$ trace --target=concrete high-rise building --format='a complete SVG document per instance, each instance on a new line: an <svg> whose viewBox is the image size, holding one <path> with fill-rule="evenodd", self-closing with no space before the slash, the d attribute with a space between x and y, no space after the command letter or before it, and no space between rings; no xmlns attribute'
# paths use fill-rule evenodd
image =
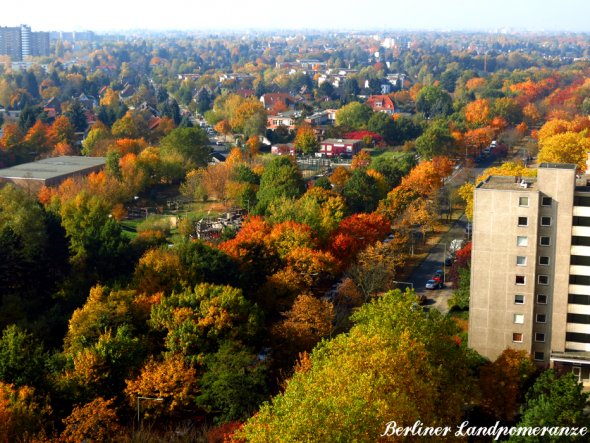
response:
<svg viewBox="0 0 590 443"><path fill-rule="evenodd" d="M49 37L49 32L32 32L30 27L26 25L22 25L19 27L0 27L0 55L9 55L13 61L21 61L30 56L47 56L50 54Z"/></svg>
<svg viewBox="0 0 590 443"><path fill-rule="evenodd" d="M487 358L494 359L506 348L528 351L539 365L557 367L573 372L582 381L590 385L590 175L577 177L575 164L541 163L536 178L491 177L476 187L474 196L469 337L469 345Z"/></svg>
<svg viewBox="0 0 590 443"><path fill-rule="evenodd" d="M8 55L14 60L18 61L22 60L21 27L0 27L0 55Z"/></svg>

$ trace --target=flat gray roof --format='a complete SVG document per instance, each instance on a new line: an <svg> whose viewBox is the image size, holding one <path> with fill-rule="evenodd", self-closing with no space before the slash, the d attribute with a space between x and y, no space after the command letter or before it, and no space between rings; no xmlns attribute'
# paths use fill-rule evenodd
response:
<svg viewBox="0 0 590 443"><path fill-rule="evenodd" d="M479 189L508 190L515 191L529 191L538 187L536 185L537 177L525 177L503 176L489 176L486 180L480 183L477 187ZM520 184L524 182L528 183L526 187Z"/></svg>
<svg viewBox="0 0 590 443"><path fill-rule="evenodd" d="M573 164L565 163L547 163L546 162L539 164L538 168L546 168L565 169L576 169L577 165Z"/></svg>
<svg viewBox="0 0 590 443"><path fill-rule="evenodd" d="M34 162L26 163L3 169L0 169L0 178L11 179L19 179L46 180L78 172L82 172L90 168L94 168L105 165L105 157L62 156L56 157L48 158Z"/></svg>

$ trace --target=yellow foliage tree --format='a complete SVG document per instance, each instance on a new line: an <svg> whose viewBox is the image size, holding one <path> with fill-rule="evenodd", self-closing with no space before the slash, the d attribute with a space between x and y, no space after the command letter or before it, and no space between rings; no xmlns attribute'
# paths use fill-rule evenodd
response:
<svg viewBox="0 0 590 443"><path fill-rule="evenodd" d="M538 156L538 162L565 163L569 163L576 164L579 171L582 171L586 169L587 154L590 150L590 140L586 135L586 130L580 133L568 132L554 135L540 140L539 144L540 148Z"/></svg>
<svg viewBox="0 0 590 443"><path fill-rule="evenodd" d="M136 405L138 396L144 396L162 398L163 402L147 402L142 406L143 417L159 417L164 415L169 416L190 409L194 402L198 389L195 369L186 364L183 357L179 355L173 355L161 362L152 359L148 361L137 378L125 381L127 385L125 392L132 407Z"/></svg>

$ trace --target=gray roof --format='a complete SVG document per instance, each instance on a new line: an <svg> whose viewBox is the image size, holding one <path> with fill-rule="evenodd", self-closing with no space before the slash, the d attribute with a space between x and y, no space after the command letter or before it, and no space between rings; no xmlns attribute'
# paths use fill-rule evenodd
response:
<svg viewBox="0 0 590 443"><path fill-rule="evenodd" d="M65 175L69 175L78 172L82 172L90 168L94 168L105 165L105 157L63 156L48 158L34 162L26 163L3 169L0 169L0 178L11 179L19 179L46 180Z"/></svg>

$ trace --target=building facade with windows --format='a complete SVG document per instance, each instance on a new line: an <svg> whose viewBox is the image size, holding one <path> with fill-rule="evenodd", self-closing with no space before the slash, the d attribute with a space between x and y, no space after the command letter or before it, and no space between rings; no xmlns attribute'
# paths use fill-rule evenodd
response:
<svg viewBox="0 0 590 443"><path fill-rule="evenodd" d="M576 165L541 163L536 178L490 177L476 188L474 196L469 335L469 345L487 358L494 359L506 348L528 351L540 366L551 366L574 372L580 380L590 385L590 175L576 177Z"/></svg>
<svg viewBox="0 0 590 443"><path fill-rule="evenodd" d="M0 55L9 55L13 61L21 61L30 56L48 56L50 53L49 32L32 32L30 27L26 25L22 25L19 27L0 27Z"/></svg>

